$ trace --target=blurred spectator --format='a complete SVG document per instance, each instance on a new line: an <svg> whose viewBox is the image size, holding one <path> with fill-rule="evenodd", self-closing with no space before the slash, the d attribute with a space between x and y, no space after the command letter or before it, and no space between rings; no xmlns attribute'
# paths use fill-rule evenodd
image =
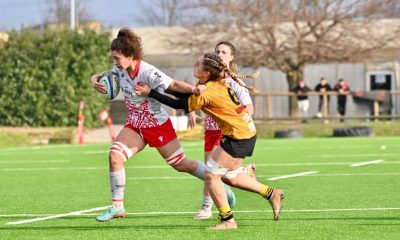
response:
<svg viewBox="0 0 400 240"><path fill-rule="evenodd" d="M297 100L300 117L304 118L308 116L309 102L307 94L307 92L311 91L311 89L306 85L304 80L300 80L302 81L299 81L298 85L293 88L292 91L297 94ZM306 122L306 118L301 121Z"/></svg>
<svg viewBox="0 0 400 240"><path fill-rule="evenodd" d="M315 91L321 93L325 93L332 90L331 86L330 85L324 77L322 77L319 84L317 84L314 90ZM320 95L319 98L318 110L317 117L321 118L322 117L323 107L323 95ZM328 94L327 99L327 104L329 107L329 102L330 98Z"/></svg>
<svg viewBox="0 0 400 240"><path fill-rule="evenodd" d="M350 91L349 84L342 79L339 79L338 83L335 86L335 91L339 92L338 93L337 99L338 101L337 110L341 117L342 117L345 115L346 109L347 95L349 92ZM339 120L342 122L345 120L342 118Z"/></svg>

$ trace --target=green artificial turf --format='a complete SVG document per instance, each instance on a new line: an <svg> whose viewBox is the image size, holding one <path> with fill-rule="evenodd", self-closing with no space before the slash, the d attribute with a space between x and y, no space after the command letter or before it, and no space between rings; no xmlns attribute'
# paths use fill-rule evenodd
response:
<svg viewBox="0 0 400 240"><path fill-rule="evenodd" d="M238 223L238 230L217 232L206 229L218 222L216 212L212 219L200 221L192 219L202 202L202 182L188 174L176 172L166 164L155 149L147 148L126 163L127 182L125 196L126 217L105 223L97 223L94 218L103 211L96 211L83 214L14 225L8 223L106 206L110 204L110 197L107 154L110 145L58 145L6 148L0 148L0 239L211 239L396 239L400 239L400 137L377 137L373 138L318 138L287 140L258 140L253 158L246 159L245 163L256 162L259 181L284 189L286 197L280 221L272 221L272 214L269 204L258 195L235 189L237 200L234 216ZM183 142L185 153L189 158L202 160L202 142ZM318 172L310 175L270 181L266 179L310 171ZM380 163L351 168L352 163L363 162L383 159Z"/></svg>

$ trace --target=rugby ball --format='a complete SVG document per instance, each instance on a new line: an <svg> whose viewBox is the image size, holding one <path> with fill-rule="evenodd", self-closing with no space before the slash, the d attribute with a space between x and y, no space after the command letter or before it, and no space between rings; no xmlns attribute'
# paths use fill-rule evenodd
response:
<svg viewBox="0 0 400 240"><path fill-rule="evenodd" d="M105 85L106 87L106 93L104 94L107 100L113 100L118 94L120 90L120 81L119 77L117 73L112 71L107 71L103 72L98 81L100 83Z"/></svg>

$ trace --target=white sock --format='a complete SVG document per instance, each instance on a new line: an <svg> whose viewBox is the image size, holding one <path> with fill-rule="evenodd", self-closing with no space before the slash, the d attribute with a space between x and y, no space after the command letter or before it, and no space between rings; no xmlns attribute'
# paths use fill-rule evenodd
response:
<svg viewBox="0 0 400 240"><path fill-rule="evenodd" d="M211 197L212 196L209 196L203 195L203 198L202 209L212 210L211 209L213 205L213 201Z"/></svg>
<svg viewBox="0 0 400 240"><path fill-rule="evenodd" d="M241 167L243 166L239 167L239 169L238 174L242 174L249 175L248 172L247 168L245 167Z"/></svg>
<svg viewBox="0 0 400 240"><path fill-rule="evenodd" d="M126 180L125 175L125 170L123 167L122 169L116 172L111 172L109 173L110 179L110 183L112 195L112 199L113 207L117 209L119 209L123 207L124 192Z"/></svg>
<svg viewBox="0 0 400 240"><path fill-rule="evenodd" d="M204 163L199 161L197 161L198 164L196 170L192 173L191 173L193 176L197 177L202 180L204 181L205 175L205 171L206 167Z"/></svg>

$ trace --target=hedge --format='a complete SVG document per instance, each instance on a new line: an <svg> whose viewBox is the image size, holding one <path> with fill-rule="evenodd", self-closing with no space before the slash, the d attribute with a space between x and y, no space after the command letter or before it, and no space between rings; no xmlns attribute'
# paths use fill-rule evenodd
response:
<svg viewBox="0 0 400 240"><path fill-rule="evenodd" d="M111 60L109 52L110 38L110 33L97 33L86 29L81 32L65 30L40 32L26 30L21 32L11 32L8 41L0 45L0 125L7 126L75 126L77 122L78 106L82 99L85 103L85 126L92 127L99 125L98 114L107 104L106 100L97 92L93 88L90 83L90 75L103 71L111 67Z"/></svg>

